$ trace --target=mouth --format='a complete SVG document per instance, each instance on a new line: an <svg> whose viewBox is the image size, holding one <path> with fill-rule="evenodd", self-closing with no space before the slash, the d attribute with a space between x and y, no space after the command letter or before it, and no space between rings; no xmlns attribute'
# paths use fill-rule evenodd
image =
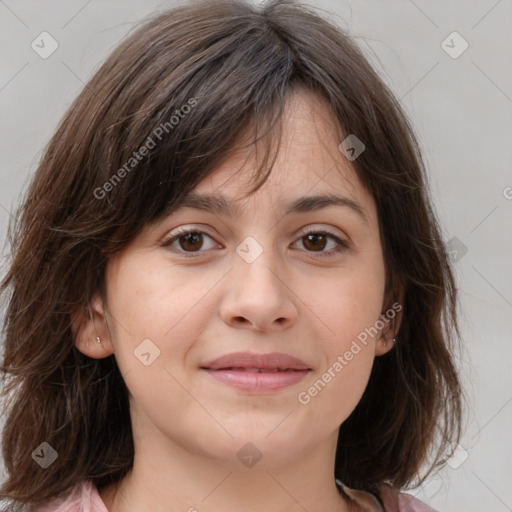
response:
<svg viewBox="0 0 512 512"><path fill-rule="evenodd" d="M223 356L202 366L201 369L218 381L224 384L244 391L255 392L269 392L279 390L298 383L312 370L302 361L286 354L278 353L262 354L236 353Z"/></svg>
<svg viewBox="0 0 512 512"><path fill-rule="evenodd" d="M249 367L228 367L224 368L221 368L214 370L210 368L204 368L209 369L213 371L233 371L257 373L273 373L281 372L304 371L302 370L293 369L289 368L278 368L270 369L254 367L255 368Z"/></svg>
<svg viewBox="0 0 512 512"><path fill-rule="evenodd" d="M276 369L272 370L256 368L230 368L213 370L206 368L204 370L211 376L218 381L224 384L238 389L243 391L254 392L276 391L296 384L302 380L310 370Z"/></svg>

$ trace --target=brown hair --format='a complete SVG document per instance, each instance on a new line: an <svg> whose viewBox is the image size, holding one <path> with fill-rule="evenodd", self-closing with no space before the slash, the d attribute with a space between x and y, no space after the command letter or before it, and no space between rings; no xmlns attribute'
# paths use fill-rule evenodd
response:
<svg viewBox="0 0 512 512"><path fill-rule="evenodd" d="M94 291L104 291L104 273L107 260L123 248L147 225L170 213L191 190L227 157L242 133L253 135L252 146L277 126L289 93L297 86L320 94L327 102L344 135L355 134L367 148L352 164L376 202L389 286L401 299L403 317L394 349L375 359L369 383L359 404L340 428L334 475L349 487L376 492L386 482L399 488L411 485L428 459L430 464L423 478L446 461L443 456L450 443L460 440L462 391L453 358L459 330L456 315L457 289L426 184L424 165L410 124L399 103L346 32L309 7L292 1L271 1L259 8L240 1L204 1L183 5L155 16L124 40L94 75L66 113L46 149L8 236L12 247L11 263L0 289L10 291L4 322L5 348L2 371L6 418L1 445L8 476L1 489L1 498L12 500L11 510L22 510L22 505L40 505L68 493L76 484L90 478L98 488L120 480L133 465L133 444L127 391L113 355L103 359L88 358L74 346L74 318L84 318ZM44 441L59 454L48 469L43 470L30 455ZM254 193L271 173L270 150L279 147L268 136L264 161L257 171Z"/></svg>

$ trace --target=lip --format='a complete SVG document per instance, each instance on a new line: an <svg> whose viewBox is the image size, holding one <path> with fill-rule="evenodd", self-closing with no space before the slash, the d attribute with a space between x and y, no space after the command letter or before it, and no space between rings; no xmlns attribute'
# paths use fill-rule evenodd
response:
<svg viewBox="0 0 512 512"><path fill-rule="evenodd" d="M295 384L302 380L311 369L308 365L299 359L284 353L275 353L259 354L244 352L238 352L225 355L202 365L201 368L218 381L244 391L275 391Z"/></svg>

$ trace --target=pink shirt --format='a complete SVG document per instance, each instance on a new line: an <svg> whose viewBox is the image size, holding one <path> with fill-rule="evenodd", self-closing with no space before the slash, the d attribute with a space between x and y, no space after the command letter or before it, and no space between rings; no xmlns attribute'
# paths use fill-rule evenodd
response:
<svg viewBox="0 0 512 512"><path fill-rule="evenodd" d="M367 512L439 512L408 493L400 493L388 486L387 485L381 493L381 497L383 502L384 508L381 505L379 501L374 495L364 491L350 489L345 486L337 479L336 483L343 488L344 492L352 498Z"/></svg>
<svg viewBox="0 0 512 512"><path fill-rule="evenodd" d="M372 494L362 491L350 489L343 486L345 493L355 500L366 512L438 512L411 495L403 493L398 493L388 488L382 493L382 498L384 505L383 509L378 500ZM65 498L52 502L51 504L37 510L36 512L109 512L102 500L95 485L90 481L85 481L83 484L76 486L72 493ZM342 485L341 482L337 481L338 485Z"/></svg>

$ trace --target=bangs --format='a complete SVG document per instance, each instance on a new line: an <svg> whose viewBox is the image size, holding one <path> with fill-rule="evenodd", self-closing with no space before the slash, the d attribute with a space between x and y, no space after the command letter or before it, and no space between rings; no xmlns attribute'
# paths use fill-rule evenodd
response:
<svg viewBox="0 0 512 512"><path fill-rule="evenodd" d="M111 235L112 247L134 236L141 227L168 215L193 188L236 150L247 148L262 151L257 157L258 165L254 173L254 187L249 192L257 190L267 178L277 155L281 134L280 124L286 99L294 87L292 80L294 65L288 52L266 24L248 26L244 19L239 28L231 27L236 20L223 20L232 29L220 38L200 37L201 20L195 19L185 29L197 35L192 43L179 28L157 44L149 45L138 36L130 38L121 49L124 55L139 54L139 46L149 46L136 67L119 60L116 65L126 72L110 94L112 101L102 101L103 115L98 116L103 127L98 136L101 146L97 152L91 151L91 168L83 171L94 176L94 196L99 205L95 210L98 223L104 215L117 216L119 229ZM152 40L151 26L141 36ZM91 97L91 102L99 101L96 95ZM101 83L93 88L102 91Z"/></svg>

